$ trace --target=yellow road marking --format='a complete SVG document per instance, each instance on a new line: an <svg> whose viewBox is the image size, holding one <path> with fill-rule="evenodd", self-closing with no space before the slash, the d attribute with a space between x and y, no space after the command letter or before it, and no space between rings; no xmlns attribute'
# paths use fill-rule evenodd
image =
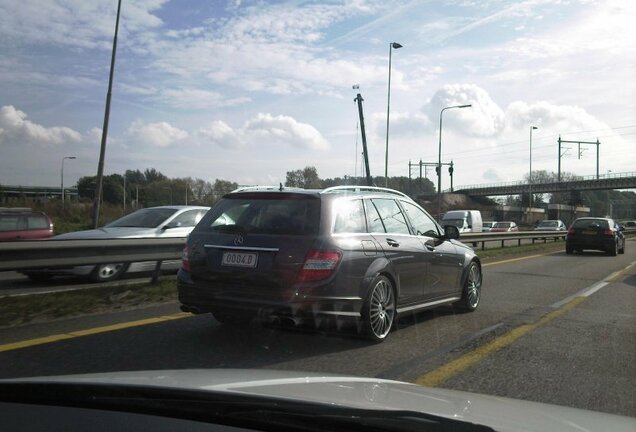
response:
<svg viewBox="0 0 636 432"><path fill-rule="evenodd" d="M636 265L636 261L634 261L623 269L615 272L613 273L605 279L605 281L610 282L616 282L623 277L625 273L629 271L632 267Z"/></svg>
<svg viewBox="0 0 636 432"><path fill-rule="evenodd" d="M0 345L0 352L4 352L65 340L90 335L109 332L129 328L136 327L189 317L191 313L181 313L163 316L105 326L59 334L12 343Z"/></svg>
<svg viewBox="0 0 636 432"><path fill-rule="evenodd" d="M517 327L488 343L432 371L421 376L415 380L416 384L433 387L438 385L484 359L487 356L511 344L521 337L534 330L544 325L554 319L566 313L571 309L575 307L586 299L586 297L577 297L554 311L549 313L535 323L527 324Z"/></svg>

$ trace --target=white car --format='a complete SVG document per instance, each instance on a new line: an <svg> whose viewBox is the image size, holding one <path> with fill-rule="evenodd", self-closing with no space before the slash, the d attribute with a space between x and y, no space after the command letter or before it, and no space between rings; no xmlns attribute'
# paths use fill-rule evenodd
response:
<svg viewBox="0 0 636 432"><path fill-rule="evenodd" d="M108 224L101 228L67 233L53 237L50 241L67 240L95 239L138 238L186 238L198 222L208 211L210 207L194 206L161 206L141 209L127 215ZM108 281L116 279L126 272L134 272L149 271L155 269L155 262L115 263L96 265L87 265L62 268L46 268L35 271L31 270L24 272L30 279L40 281L49 279L57 275L67 275L86 276L96 281ZM165 261L162 265L162 270L177 270L181 261Z"/></svg>
<svg viewBox="0 0 636 432"><path fill-rule="evenodd" d="M566 225L560 220L544 220L538 224L535 228L535 230L542 231L566 231L567 229Z"/></svg>

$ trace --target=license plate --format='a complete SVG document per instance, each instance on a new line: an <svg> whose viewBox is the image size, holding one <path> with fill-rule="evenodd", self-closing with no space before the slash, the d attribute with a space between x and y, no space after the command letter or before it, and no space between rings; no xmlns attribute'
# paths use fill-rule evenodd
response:
<svg viewBox="0 0 636 432"><path fill-rule="evenodd" d="M597 231L593 230L584 230L583 233L585 235L596 235L597 233Z"/></svg>
<svg viewBox="0 0 636 432"><path fill-rule="evenodd" d="M258 253L234 252L224 252L222 258L221 265L226 266L230 266L252 268L256 268L257 263L258 259Z"/></svg>

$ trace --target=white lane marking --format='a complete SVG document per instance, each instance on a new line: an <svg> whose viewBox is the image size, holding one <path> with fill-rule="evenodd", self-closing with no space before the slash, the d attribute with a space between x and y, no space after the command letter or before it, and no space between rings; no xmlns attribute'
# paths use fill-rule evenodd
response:
<svg viewBox="0 0 636 432"><path fill-rule="evenodd" d="M552 308L556 308L557 309L577 297L588 297L604 287L610 283L605 281L600 281L573 294L549 306Z"/></svg>

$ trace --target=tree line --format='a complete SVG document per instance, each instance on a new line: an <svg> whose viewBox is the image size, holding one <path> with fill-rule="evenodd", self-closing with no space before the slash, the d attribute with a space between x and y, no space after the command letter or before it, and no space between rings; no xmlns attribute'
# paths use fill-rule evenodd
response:
<svg viewBox="0 0 636 432"><path fill-rule="evenodd" d="M153 168L142 171L138 170L127 170L124 175L118 174L112 174L103 177L103 202L115 205L123 205L125 193L127 206L146 207L169 204L174 205L212 205L222 196L238 188L238 184L227 180L217 179L212 183L199 178L186 177L182 178L170 178ZM79 199L93 200L95 195L96 176L86 176L79 179L77 184Z"/></svg>
<svg viewBox="0 0 636 432"><path fill-rule="evenodd" d="M104 176L103 183L103 202L115 205L123 205L125 192L127 206L136 207L145 207L170 204L177 205L187 204L211 206L224 195L238 188L238 183L217 178L213 183L199 178L186 177L182 178L170 178L153 168L143 170L127 170L124 175L116 174ZM636 217L636 194L632 191L615 191L587 191L571 193L533 194L533 206L540 207L550 204L584 205L590 207L593 215L602 215L611 214L618 219L628 219ZM306 166L305 168L287 171L284 186L317 189L345 185L366 185L366 177L347 176L321 179L315 166ZM432 181L426 178L410 178L403 176L395 176L388 179L388 188L400 191L411 196L435 192L435 186ZM86 176L79 179L77 186L80 199L89 201L94 199L96 176ZM532 180L533 184L555 182L557 178L557 173L545 171L533 171ZM515 206L526 206L529 201L528 193L498 199L498 203ZM561 174L561 181L577 180L579 176L565 172ZM372 179L374 184L383 187L385 183L384 177L378 176ZM525 182L530 178L526 174Z"/></svg>
<svg viewBox="0 0 636 432"><path fill-rule="evenodd" d="M290 187L297 187L309 189L321 189L335 186L352 185L366 185L366 177L359 177L349 176L321 179L319 176L316 168L312 166L308 166L302 169L287 171L286 176L285 186ZM388 183L386 187L402 192L409 195L415 195L435 191L435 186L428 178L416 179L410 179L404 176L388 177ZM373 185L385 187L385 178L381 176L377 176L372 178Z"/></svg>

